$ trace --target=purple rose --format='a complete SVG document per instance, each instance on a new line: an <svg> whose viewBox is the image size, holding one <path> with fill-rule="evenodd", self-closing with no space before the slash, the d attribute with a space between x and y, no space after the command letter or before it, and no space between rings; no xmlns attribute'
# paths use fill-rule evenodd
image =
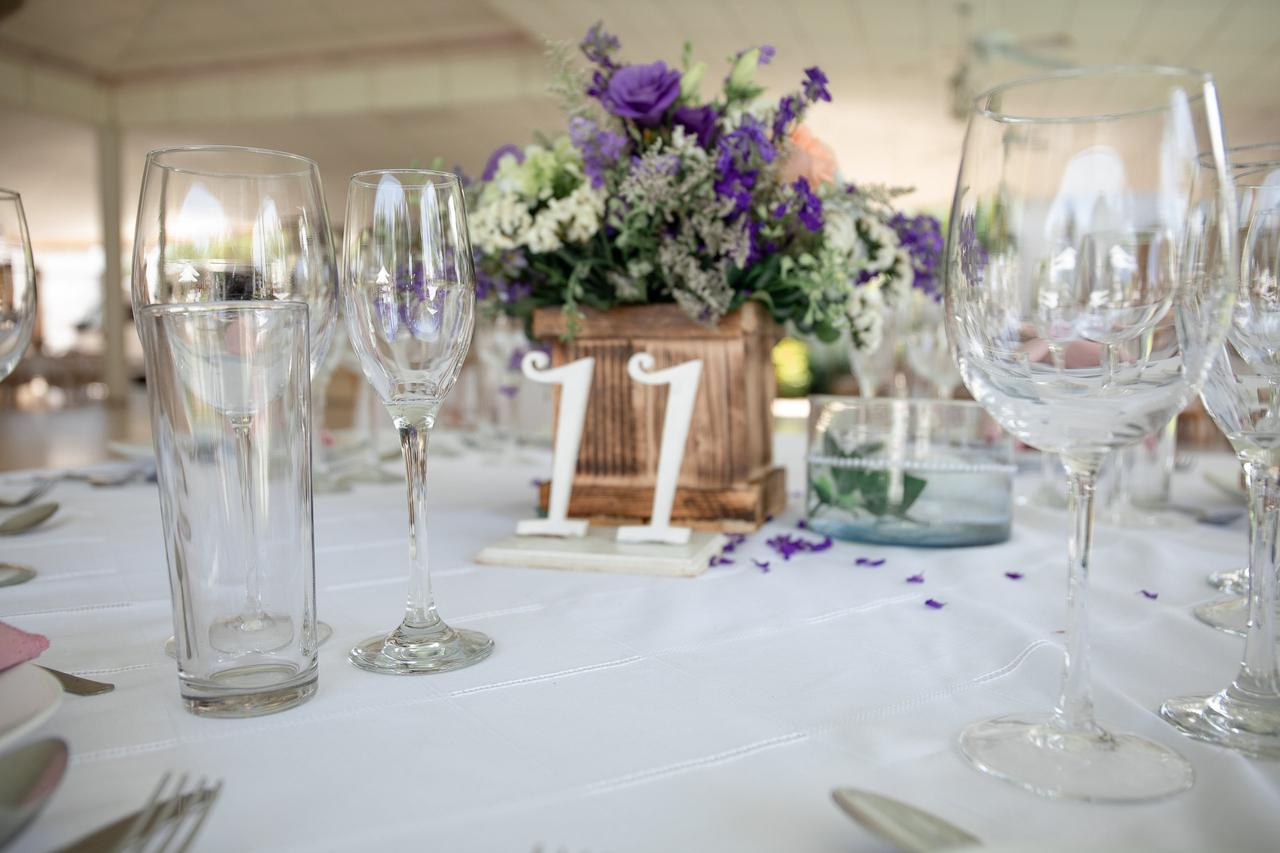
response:
<svg viewBox="0 0 1280 853"><path fill-rule="evenodd" d="M673 117L675 124L682 126L696 137L700 146L704 148L710 147L716 127L718 116L715 110L711 105L700 107L680 106L675 112Z"/></svg>
<svg viewBox="0 0 1280 853"><path fill-rule="evenodd" d="M649 65L629 65L619 68L610 78L601 98L603 105L613 114L626 119L631 119L641 126L656 125L680 93L681 74L678 70L668 68L664 62L659 61Z"/></svg>

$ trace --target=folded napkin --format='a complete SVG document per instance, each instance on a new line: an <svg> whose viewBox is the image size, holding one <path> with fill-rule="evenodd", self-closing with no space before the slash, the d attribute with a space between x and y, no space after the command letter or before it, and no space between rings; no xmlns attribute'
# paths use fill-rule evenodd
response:
<svg viewBox="0 0 1280 853"><path fill-rule="evenodd" d="M0 671L35 658L48 648L49 640L42 635L25 632L6 623L0 621Z"/></svg>

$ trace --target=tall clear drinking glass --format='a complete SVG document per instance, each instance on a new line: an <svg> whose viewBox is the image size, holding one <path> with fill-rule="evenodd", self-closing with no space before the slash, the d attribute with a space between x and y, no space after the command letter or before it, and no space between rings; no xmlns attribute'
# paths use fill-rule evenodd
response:
<svg viewBox="0 0 1280 853"><path fill-rule="evenodd" d="M470 343L475 319L475 282L464 197L459 179L453 174L418 170L382 170L355 174L349 185L345 226L342 285L349 336L364 373L391 416L399 432L408 481L410 560L409 590L404 618L395 630L366 639L350 651L349 658L358 667L379 673L414 674L452 670L478 662L492 653L493 641L480 632L452 628L439 617L432 597L427 564L427 440L441 406L458 376Z"/></svg>
<svg viewBox="0 0 1280 853"><path fill-rule="evenodd" d="M1045 715L1016 714L974 724L961 733L960 747L975 767L1046 796L1112 801L1146 800L1176 793L1192 785L1192 767L1173 750L1133 735L1110 733L1095 721L1090 685L1086 609L1096 473L1107 454L1161 428L1196 396L1227 328L1236 260L1229 183L1202 181L1198 154L1212 150L1216 170L1225 176L1226 161L1214 84L1209 76L1179 69L1142 67L1072 70L1001 86L977 98L971 111L950 223L946 289L948 335L966 387L1009 432L1033 447L1061 455L1070 481L1066 661L1058 707Z"/></svg>
<svg viewBox="0 0 1280 853"><path fill-rule="evenodd" d="M277 151L217 145L158 149L147 154L138 209L132 275L132 295L135 317L152 304L187 304L235 301L291 301L305 303L309 310L309 361L312 373L320 368L329 345L337 306L337 279L329 220L316 163L306 158ZM245 609L223 638L229 650L255 650L289 642L287 626L246 597ZM251 418L231 422L240 446L242 501L247 503L256 485L248 467L254 433ZM250 588L261 569L251 566L248 575ZM257 533L250 527L245 534L253 539Z"/></svg>
<svg viewBox="0 0 1280 853"><path fill-rule="evenodd" d="M26 221L20 194L0 188L0 381L12 373L29 345L34 326L36 306L35 271Z"/></svg>
<svg viewBox="0 0 1280 853"><path fill-rule="evenodd" d="M252 716L291 708L314 695L317 684L313 530L310 461L307 305L295 302L238 301L148 306L141 314L162 516L170 578L180 690L189 711L208 716ZM269 613L274 626L270 635L243 621L256 613ZM246 644L251 636L265 640L258 647Z"/></svg>
<svg viewBox="0 0 1280 853"><path fill-rule="evenodd" d="M1228 438L1244 468L1250 496L1250 535L1246 636L1243 659L1236 678L1217 694L1168 700L1161 708L1161 715L1186 735L1261 757L1280 759L1280 676L1276 648L1277 569L1280 564L1280 394L1280 165L1234 176L1241 237L1240 278L1227 341L1221 346L1203 391L1204 406Z"/></svg>

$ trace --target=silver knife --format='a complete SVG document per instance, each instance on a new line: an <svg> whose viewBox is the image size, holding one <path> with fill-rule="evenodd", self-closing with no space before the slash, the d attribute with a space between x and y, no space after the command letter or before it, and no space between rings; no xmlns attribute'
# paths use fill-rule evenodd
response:
<svg viewBox="0 0 1280 853"><path fill-rule="evenodd" d="M981 842L976 837L936 816L897 800L870 792L851 788L840 788L832 791L832 798L842 810L869 831L901 850L919 853L980 846Z"/></svg>

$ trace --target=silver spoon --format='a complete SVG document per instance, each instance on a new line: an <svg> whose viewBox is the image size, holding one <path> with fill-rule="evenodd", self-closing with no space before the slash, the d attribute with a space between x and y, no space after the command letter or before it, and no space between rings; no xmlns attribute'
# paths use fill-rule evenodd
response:
<svg viewBox="0 0 1280 853"><path fill-rule="evenodd" d="M10 535L22 533L35 528L57 512L59 505L56 501L29 507L13 514L0 523L0 535Z"/></svg>
<svg viewBox="0 0 1280 853"><path fill-rule="evenodd" d="M0 756L0 847L14 837L35 818L60 782L68 764L68 747L63 739L46 737Z"/></svg>
<svg viewBox="0 0 1280 853"><path fill-rule="evenodd" d="M5 562L0 562L0 587L22 584L36 577L36 571L29 567L17 564Z"/></svg>
<svg viewBox="0 0 1280 853"><path fill-rule="evenodd" d="M976 837L936 816L892 798L853 788L840 788L832 791L832 798L841 809L863 827L878 837L909 853L923 853L956 848L980 846L981 842Z"/></svg>
<svg viewBox="0 0 1280 853"><path fill-rule="evenodd" d="M0 508L16 508L24 506L39 498L49 491L58 482L53 478L45 478L34 481L28 490L19 497L10 499L0 498Z"/></svg>

